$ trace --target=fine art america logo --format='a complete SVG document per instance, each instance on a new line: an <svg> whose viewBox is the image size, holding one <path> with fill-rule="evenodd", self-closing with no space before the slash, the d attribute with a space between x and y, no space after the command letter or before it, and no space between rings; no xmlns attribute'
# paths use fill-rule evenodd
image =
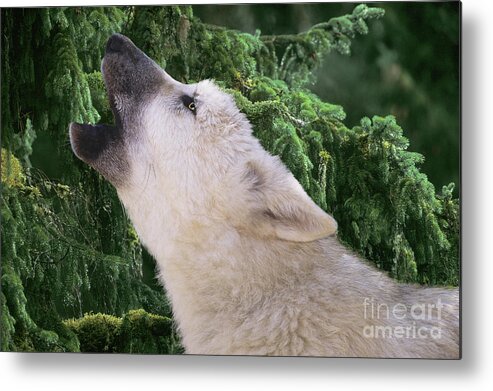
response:
<svg viewBox="0 0 493 391"><path fill-rule="evenodd" d="M377 301L373 298L366 297L363 302L364 314L364 318L367 322L363 329L363 335L367 338L389 338L426 339L428 338L437 339L441 338L441 329L437 326L440 322L443 306L439 297L436 303L422 303L408 304L398 303L390 305Z"/></svg>

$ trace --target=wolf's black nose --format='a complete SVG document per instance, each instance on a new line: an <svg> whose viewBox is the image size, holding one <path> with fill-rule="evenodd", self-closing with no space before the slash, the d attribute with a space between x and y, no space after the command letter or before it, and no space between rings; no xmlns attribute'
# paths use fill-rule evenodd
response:
<svg viewBox="0 0 493 391"><path fill-rule="evenodd" d="M109 39L106 46L106 52L108 53L117 52L121 52L123 49L125 42L125 37L119 34L113 34Z"/></svg>

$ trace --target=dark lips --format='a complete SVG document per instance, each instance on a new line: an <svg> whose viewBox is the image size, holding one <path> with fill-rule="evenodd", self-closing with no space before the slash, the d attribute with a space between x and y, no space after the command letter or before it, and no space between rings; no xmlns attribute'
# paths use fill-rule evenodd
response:
<svg viewBox="0 0 493 391"><path fill-rule="evenodd" d="M69 129L70 142L73 150L77 157L89 164L96 162L104 150L108 148L112 141L115 141L118 136L117 128L106 125L90 125L74 123L71 123Z"/></svg>

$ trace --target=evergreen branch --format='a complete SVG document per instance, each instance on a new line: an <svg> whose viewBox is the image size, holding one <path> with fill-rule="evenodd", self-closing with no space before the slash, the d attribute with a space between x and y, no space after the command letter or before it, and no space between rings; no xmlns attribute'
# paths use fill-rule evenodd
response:
<svg viewBox="0 0 493 391"><path fill-rule="evenodd" d="M384 15L384 10L380 8L370 8L364 4L356 6L351 14L333 18L328 21L314 25L308 30L299 34L265 35L258 37L271 54L271 61L275 61L274 56L276 52L283 53L281 62L277 65L281 79L290 83L294 81L299 84L304 84L313 70L330 51L334 49L342 54L349 55L350 51L351 39L358 34L368 34L367 20L378 19Z"/></svg>
<svg viewBox="0 0 493 391"><path fill-rule="evenodd" d="M304 44L310 36L310 33L316 30L324 31L328 34L333 36L336 40L344 35L348 35L353 38L356 33L363 34L368 34L368 28L365 20L377 19L382 17L385 12L383 9L374 7L370 8L364 4L357 5L352 13L343 16L332 18L328 22L324 22L314 25L307 31L296 34L268 35L261 35L260 38L264 44L272 43L278 46L286 46L290 44ZM330 36L326 37L330 40Z"/></svg>

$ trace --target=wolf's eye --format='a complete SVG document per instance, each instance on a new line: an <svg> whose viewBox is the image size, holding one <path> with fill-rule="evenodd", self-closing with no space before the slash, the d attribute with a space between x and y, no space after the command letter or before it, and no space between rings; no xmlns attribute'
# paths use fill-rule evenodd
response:
<svg viewBox="0 0 493 391"><path fill-rule="evenodd" d="M192 97L187 95L183 95L181 98L182 101L185 106L186 107L195 114L196 108L195 99Z"/></svg>

